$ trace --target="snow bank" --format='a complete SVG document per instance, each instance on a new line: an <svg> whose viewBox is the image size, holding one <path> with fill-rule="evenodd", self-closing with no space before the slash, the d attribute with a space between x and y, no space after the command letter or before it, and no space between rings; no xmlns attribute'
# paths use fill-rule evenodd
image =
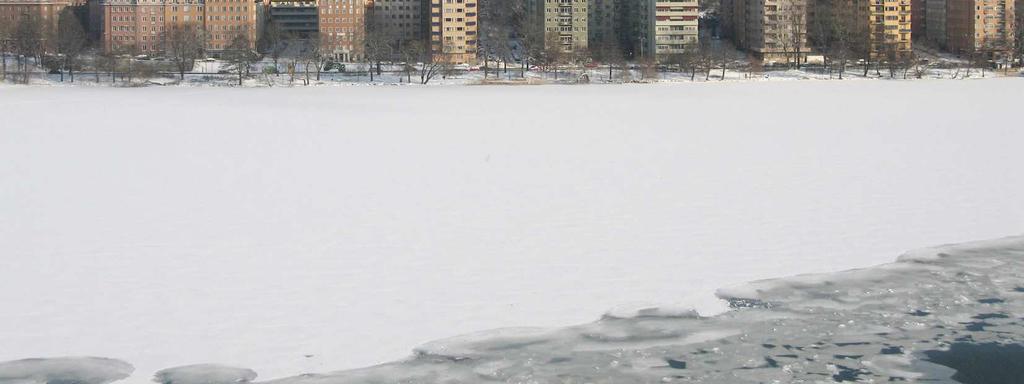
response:
<svg viewBox="0 0 1024 384"><path fill-rule="evenodd" d="M193 365L171 368L161 370L155 373L153 381L162 384L230 384L247 383L253 380L257 377L257 373L250 369L224 366L213 364L199 364Z"/></svg>
<svg viewBox="0 0 1024 384"><path fill-rule="evenodd" d="M0 363L0 383L9 384L105 384L126 378L135 370L131 365L122 361L108 358L88 357L62 357L60 358L34 358L11 361ZM8 344L5 348L13 347Z"/></svg>

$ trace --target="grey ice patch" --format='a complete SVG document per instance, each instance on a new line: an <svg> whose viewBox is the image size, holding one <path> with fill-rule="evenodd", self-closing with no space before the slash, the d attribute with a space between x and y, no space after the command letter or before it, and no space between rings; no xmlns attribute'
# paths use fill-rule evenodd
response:
<svg viewBox="0 0 1024 384"><path fill-rule="evenodd" d="M60 357L56 358L34 358L11 361L0 363L0 384L105 384L126 378L134 371L134 367L126 362L114 359L93 357Z"/></svg>
<svg viewBox="0 0 1024 384"><path fill-rule="evenodd" d="M156 372L152 381L162 384L229 384L248 383L252 381L257 377L257 373L250 369L225 366L213 364L198 364L165 369Z"/></svg>

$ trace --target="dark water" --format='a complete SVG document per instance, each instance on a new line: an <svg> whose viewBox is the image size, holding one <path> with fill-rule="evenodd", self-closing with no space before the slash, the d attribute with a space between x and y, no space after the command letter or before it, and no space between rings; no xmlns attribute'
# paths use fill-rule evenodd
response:
<svg viewBox="0 0 1024 384"><path fill-rule="evenodd" d="M968 343L958 343L952 345L948 351L926 351L925 355L929 361L958 370L952 379L965 384L1017 384L1024 383L1024 344L1009 344L987 343L978 344Z"/></svg>

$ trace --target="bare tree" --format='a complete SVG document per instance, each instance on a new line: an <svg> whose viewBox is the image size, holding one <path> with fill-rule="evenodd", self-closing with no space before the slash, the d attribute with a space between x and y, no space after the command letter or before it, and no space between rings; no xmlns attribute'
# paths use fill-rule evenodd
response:
<svg viewBox="0 0 1024 384"><path fill-rule="evenodd" d="M823 55L830 78L838 73L838 79L843 79L851 49L851 30L854 18L848 13L853 12L845 1L837 4L837 0L818 0L813 2L815 16L808 25L808 42L810 47Z"/></svg>
<svg viewBox="0 0 1024 384"><path fill-rule="evenodd" d="M61 11L58 22L57 43L57 50L62 56L62 68L68 70L71 82L74 82L74 70L78 63L79 58L86 48L87 40L86 34L78 18L71 8L66 8ZM63 81L63 69L61 72L61 81Z"/></svg>
<svg viewBox="0 0 1024 384"><path fill-rule="evenodd" d="M696 55L697 64L705 74L705 81L709 81L711 72L715 67L715 50L710 39L708 38L701 38L698 45L698 49Z"/></svg>
<svg viewBox="0 0 1024 384"><path fill-rule="evenodd" d="M319 52L319 47L314 41L310 40L305 45L304 49L299 53L299 58L303 66L303 83L305 86L309 86L311 81L310 76L310 66L316 65Z"/></svg>
<svg viewBox="0 0 1024 384"><path fill-rule="evenodd" d="M521 32L520 43L522 47L522 62L523 76L525 76L525 72L531 69L531 66L538 62L543 66L546 42L545 38L546 34L542 25L535 23L525 24Z"/></svg>
<svg viewBox="0 0 1024 384"><path fill-rule="evenodd" d="M1024 65L1024 10L1018 10L1018 16L1015 21L1013 31L1013 56L1019 60L1021 65ZM1024 7L1024 5L1019 2L1017 3Z"/></svg>
<svg viewBox="0 0 1024 384"><path fill-rule="evenodd" d="M280 27L277 23L268 19L263 29L258 43L260 52L262 52L269 56L273 61L276 76L279 75L279 61L281 57L287 49L288 45L287 35Z"/></svg>
<svg viewBox="0 0 1024 384"><path fill-rule="evenodd" d="M7 56L9 53L13 53L15 44L14 43L13 33L14 29L14 25L10 23L0 23L0 61L2 61L2 80L6 82L7 76Z"/></svg>
<svg viewBox="0 0 1024 384"><path fill-rule="evenodd" d="M684 47L682 52L669 56L669 62L679 67L683 71L688 71L690 74L690 80L695 81L696 77L696 73L701 64L702 55L701 51L705 44L689 44Z"/></svg>
<svg viewBox="0 0 1024 384"><path fill-rule="evenodd" d="M15 26L12 35L14 46L14 51L17 56L18 66L22 76L21 81L26 84L29 82L31 69L33 61L38 62L38 58L43 50L42 33L39 19L31 15L25 14L19 20Z"/></svg>
<svg viewBox="0 0 1024 384"><path fill-rule="evenodd" d="M627 63L626 54L622 49L619 39L615 36L606 36L601 41L593 42L595 45L591 46L591 54L593 59L599 62L603 62L607 66L608 72L608 81L611 82L615 76L613 72L616 67L624 69Z"/></svg>
<svg viewBox="0 0 1024 384"><path fill-rule="evenodd" d="M124 67L123 65L122 79L127 81L127 84L131 85L135 77L137 68L135 64L136 57L139 51L137 45L133 44L129 44L120 47L116 53L120 56L126 58Z"/></svg>
<svg viewBox="0 0 1024 384"><path fill-rule="evenodd" d="M568 55L563 46L558 34L551 33L546 35L545 33L543 50L540 53L541 62L546 71L550 71L553 69L555 81L559 80L559 67L567 60Z"/></svg>
<svg viewBox="0 0 1024 384"><path fill-rule="evenodd" d="M382 67L384 61L392 59L396 51L394 47L400 44L400 40L397 32L392 25L377 21L376 18L368 18L366 29L364 35L364 40L363 59L368 65L368 69L370 76L370 81L374 81L374 70L377 76L381 76L383 72Z"/></svg>
<svg viewBox="0 0 1024 384"><path fill-rule="evenodd" d="M445 45L440 52L433 52L429 49L424 48L423 55L420 66L420 78L421 84L428 84L434 78L439 75L444 75L451 72L453 67L451 49L449 46Z"/></svg>
<svg viewBox="0 0 1024 384"><path fill-rule="evenodd" d="M98 84L100 82L99 73L102 70L109 74L111 83L116 82L117 56L112 52L101 52L93 56L93 65L96 71L96 80Z"/></svg>
<svg viewBox="0 0 1024 384"><path fill-rule="evenodd" d="M252 44L247 33L243 32L235 35L225 50L224 57L229 65L229 70L237 74L238 85L243 85L244 76L248 75L250 66L256 59L256 55L252 48Z"/></svg>
<svg viewBox="0 0 1024 384"><path fill-rule="evenodd" d="M184 80L184 73L193 69L195 62L203 56L204 48L206 45L206 34L200 25L191 23L185 24L176 24L172 26L167 36L167 53L171 58L179 74L180 79Z"/></svg>
<svg viewBox="0 0 1024 384"><path fill-rule="evenodd" d="M791 65L795 68L799 68L801 64L806 38L806 8L804 0L783 0L779 7L779 12L784 23L779 40L787 59L787 63Z"/></svg>
<svg viewBox="0 0 1024 384"><path fill-rule="evenodd" d="M400 53L403 71L406 77L406 83L412 83L411 77L413 73L417 71L417 62L425 57L425 47L423 43L419 41L412 41L402 46Z"/></svg>

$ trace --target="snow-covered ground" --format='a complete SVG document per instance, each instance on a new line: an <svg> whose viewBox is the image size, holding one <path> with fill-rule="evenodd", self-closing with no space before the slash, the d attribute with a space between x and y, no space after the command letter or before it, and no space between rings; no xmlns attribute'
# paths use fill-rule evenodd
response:
<svg viewBox="0 0 1024 384"><path fill-rule="evenodd" d="M888 262L909 248L1024 233L1024 137L1018 113L1024 90L1022 78L970 81L858 82L730 82L725 84L540 87L162 88L8 87L0 91L0 361L32 357L91 355L127 360L136 368L128 383L145 383L159 369L195 363L219 363L255 369L261 379L365 366L407 356L415 345L460 334L509 326L565 326L645 307L636 302L696 307L705 314L723 310L712 294L718 288L762 278L846 269Z"/></svg>

